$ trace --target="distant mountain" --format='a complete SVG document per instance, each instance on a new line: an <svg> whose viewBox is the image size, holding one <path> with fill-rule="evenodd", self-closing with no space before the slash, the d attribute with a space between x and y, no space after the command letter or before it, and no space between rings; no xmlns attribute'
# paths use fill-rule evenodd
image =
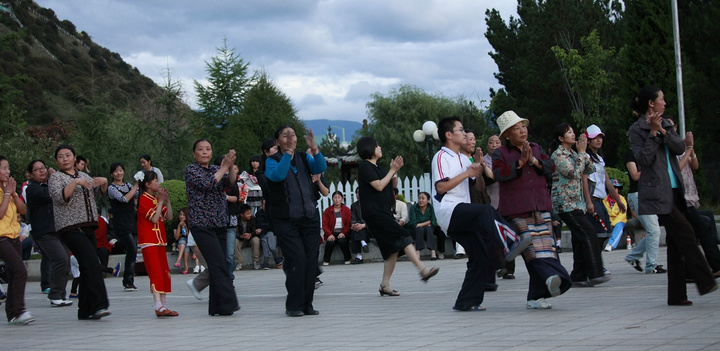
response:
<svg viewBox="0 0 720 351"><path fill-rule="evenodd" d="M344 133L344 141L351 142L356 131L362 128L362 123L353 121L341 120L317 119L315 120L303 120L303 122L308 128L312 128L318 143L324 140L328 127L332 127L332 133L336 134L343 143L343 131Z"/></svg>

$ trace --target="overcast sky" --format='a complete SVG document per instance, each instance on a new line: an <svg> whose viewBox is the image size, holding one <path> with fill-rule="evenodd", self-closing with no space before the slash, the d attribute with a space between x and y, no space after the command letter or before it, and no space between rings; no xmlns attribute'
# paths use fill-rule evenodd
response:
<svg viewBox="0 0 720 351"><path fill-rule="evenodd" d="M461 0L457 1L393 0L334 1L330 0L253 0L225 1L149 0L35 0L40 6L52 9L60 20L71 20L78 30L87 32L96 43L120 54L124 60L161 85L163 71L169 65L175 79L181 81L187 94L186 102L196 109L193 80L204 82L207 76L205 63L215 54L224 37L228 39L228 46L250 63L251 71L264 68L275 84L291 98L302 120L326 118L359 121L366 117L366 104L374 92L385 94L402 84L413 84L428 92L452 96L463 95L470 100L489 100L489 87L500 88L493 74L498 68L487 53L493 50L485 38L485 9L496 8L506 20L516 12L517 0Z"/></svg>

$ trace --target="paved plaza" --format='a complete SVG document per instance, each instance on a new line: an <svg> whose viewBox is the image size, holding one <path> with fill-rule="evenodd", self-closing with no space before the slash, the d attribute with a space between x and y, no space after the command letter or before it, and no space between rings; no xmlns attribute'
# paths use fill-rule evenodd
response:
<svg viewBox="0 0 720 351"><path fill-rule="evenodd" d="M99 321L77 321L75 307L51 308L45 294L40 294L39 282L28 282L25 303L37 321L27 326L0 325L0 348L6 350L395 350L720 350L720 291L700 298L694 285L688 285L689 298L696 304L690 307L671 307L666 305L666 274L646 275L636 271L623 261L625 250L603 254L606 268L610 270L613 278L609 283L591 288L574 288L558 298L549 299L552 310L529 310L525 308L528 274L519 258L515 280L498 280L499 291L486 293L483 312L456 312L451 309L464 274L466 260L445 259L426 263L441 266L440 273L426 284L421 283L412 264L407 261L399 261L390 285L401 293L401 297L380 297L377 291L383 267L382 263L327 266L321 278L325 284L316 291L314 306L321 315L290 318L284 314L284 277L281 270L258 271L246 270L236 272L235 286L242 309L231 317L207 316L207 291L203 291L203 300L196 300L184 284L190 276L173 274L173 292L168 298L168 306L180 313L179 317L163 319L155 317L147 276L136 277L136 284L140 290L135 292L123 292L120 278L106 278L106 285L110 299L112 315ZM559 254L567 269L572 265L572 253ZM665 262L665 249L661 248L660 263Z"/></svg>

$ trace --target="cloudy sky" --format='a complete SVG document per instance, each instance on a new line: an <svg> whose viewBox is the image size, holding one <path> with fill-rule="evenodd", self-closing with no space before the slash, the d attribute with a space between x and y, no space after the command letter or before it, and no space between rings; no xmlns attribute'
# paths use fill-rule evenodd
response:
<svg viewBox="0 0 720 351"><path fill-rule="evenodd" d="M207 75L205 63L209 61L224 38L250 66L251 70L265 69L275 84L291 98L302 120L323 118L359 121L366 117L366 103L373 92L386 93L402 84L413 84L428 92L452 96L462 95L477 102L489 99L489 87L500 87L492 75L498 68L487 53L492 50L485 37L485 9L496 8L506 20L515 13L517 1L511 0L446 0L442 1L418 0L256 0L226 1L150 0L35 0L40 6L52 9L60 20L71 20L79 31L86 31L95 42L122 56L124 60L161 85L163 71L168 66L172 69L174 78L181 81L187 93L187 104L196 107L192 80L204 82Z"/></svg>

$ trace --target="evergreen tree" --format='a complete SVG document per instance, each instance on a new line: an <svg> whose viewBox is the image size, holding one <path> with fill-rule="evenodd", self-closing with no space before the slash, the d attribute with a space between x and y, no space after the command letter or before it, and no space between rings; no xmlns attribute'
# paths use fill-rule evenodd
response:
<svg viewBox="0 0 720 351"><path fill-rule="evenodd" d="M257 75L257 82L245 93L243 107L237 118L230 121L220 144L221 153L233 147L237 153L237 163L242 171L249 166L250 156L261 153L261 144L265 139L274 138L274 134L277 128L282 125L291 125L298 136L298 150L305 151L306 145L304 140L305 126L296 115L296 111L291 101L271 80L266 71L259 71Z"/></svg>
<svg viewBox="0 0 720 351"><path fill-rule="evenodd" d="M234 48L229 48L227 44L227 38L224 38L222 46L217 48L217 55L211 58L211 62L206 62L206 70L208 74L207 85L195 80L194 84L197 96L197 101L202 110L197 116L195 127L196 134L209 138L212 142L217 143L224 130L234 117L238 116L242 109L244 96L252 81L252 77L248 77L248 70L249 62L245 62L236 52Z"/></svg>

